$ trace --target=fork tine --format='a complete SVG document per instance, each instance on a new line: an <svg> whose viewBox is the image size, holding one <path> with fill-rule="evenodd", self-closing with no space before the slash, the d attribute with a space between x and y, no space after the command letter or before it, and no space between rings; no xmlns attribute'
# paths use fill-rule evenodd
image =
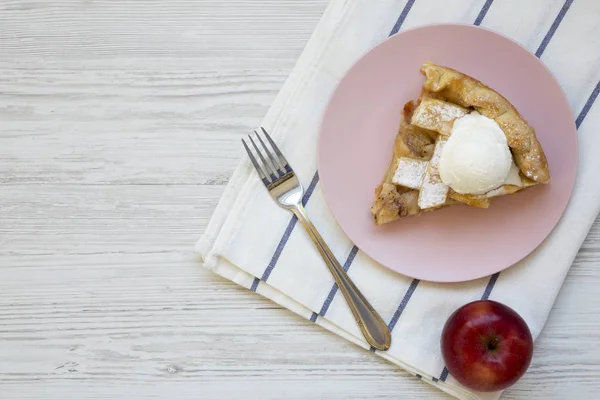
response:
<svg viewBox="0 0 600 400"><path fill-rule="evenodd" d="M280 160L276 157L273 156L273 155L262 139L257 131L255 129L255 133L260 143L264 149L267 155L268 160L269 160L271 165L273 166L276 171L276 174L283 176L285 172L283 165L281 165Z"/></svg>
<svg viewBox="0 0 600 400"><path fill-rule="evenodd" d="M266 177L266 175L264 171L257 161L249 148L244 140L242 138L242 141L243 145L249 156L254 167L265 185L267 185L270 183Z"/></svg>
<svg viewBox="0 0 600 400"><path fill-rule="evenodd" d="M252 137L252 136L248 135L249 138L254 148L258 154L262 162L263 166L265 166L265 172L269 171L269 173L271 176L271 180L275 180L278 175L277 171L276 170L273 166L270 160L267 162Z"/></svg>
<svg viewBox="0 0 600 400"><path fill-rule="evenodd" d="M270 136L267 132L262 126L261 129L276 154L279 159L280 164L285 171L286 172L287 172L291 171L291 167L290 167L288 162Z"/></svg>

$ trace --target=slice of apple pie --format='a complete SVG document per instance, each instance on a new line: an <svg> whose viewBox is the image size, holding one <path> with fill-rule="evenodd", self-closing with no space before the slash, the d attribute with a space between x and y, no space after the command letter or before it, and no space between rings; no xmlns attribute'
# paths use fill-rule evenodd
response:
<svg viewBox="0 0 600 400"><path fill-rule="evenodd" d="M488 208L494 197L515 193L527 187L551 182L547 160L533 128L526 122L511 103L494 90L477 80L455 70L426 62L420 69L425 79L419 99L405 104L390 163L381 184L375 190L375 201L371 209L376 224L380 225L405 216L417 215L424 211L461 203L480 208Z"/></svg>

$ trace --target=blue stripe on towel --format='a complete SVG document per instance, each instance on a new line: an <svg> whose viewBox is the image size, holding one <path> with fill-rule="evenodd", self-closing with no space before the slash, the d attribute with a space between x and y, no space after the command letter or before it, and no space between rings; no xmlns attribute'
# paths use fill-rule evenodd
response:
<svg viewBox="0 0 600 400"><path fill-rule="evenodd" d="M558 14L535 54L538 58L542 55L568 10L574 0L566 0L565 3ZM600 83L599 81L594 90L585 104L576 121L576 127L579 128L600 92ZM481 298L483 300L488 300L501 272L497 273L492 275L487 285ZM445 381L448 375L448 371L445 366L439 378L440 381Z"/></svg>
<svg viewBox="0 0 600 400"><path fill-rule="evenodd" d="M440 376L439 380L443 382L446 380L449 373L448 369L445 366Z"/></svg>
<svg viewBox="0 0 600 400"><path fill-rule="evenodd" d="M392 330L402 312L420 281L415 279L412 282L404 296L401 303L393 317L390 323L390 330ZM388 36L391 36L395 34L399 31L409 12L416 0L409 0L405 5L395 24L390 32ZM310 319L311 321L315 322L318 315L324 316L338 289L336 284L334 284L327 298L323 304L319 313L319 314L313 312ZM344 270L348 271L359 249L354 245L344 265ZM371 352L376 349L371 348Z"/></svg>
<svg viewBox="0 0 600 400"><path fill-rule="evenodd" d="M574 0L566 0L564 4L536 52L536 56L539 58L543 53L553 36L563 19L566 13ZM492 275L490 278L482 296L483 300L489 299L492 291L500 274L500 272ZM585 109L588 105L586 102L586 106L584 106L584 111L587 113ZM589 104L590 108L593 101ZM582 116L585 118L585 115ZM579 118L576 120L579 121ZM598 90L598 86L596 89ZM594 95L592 92L592 96ZM588 99L588 103L590 102Z"/></svg>
<svg viewBox="0 0 600 400"><path fill-rule="evenodd" d="M493 274L490 278L487 285L481 298L481 300L488 300L491 293L500 274L500 272L496 272L498 273Z"/></svg>
<svg viewBox="0 0 600 400"><path fill-rule="evenodd" d="M539 58L543 53L553 36L563 19L566 13L574 0L566 0L565 3L561 9L539 47L535 54ZM490 278L482 296L482 299L485 300L489 298L499 276L500 272L492 275ZM585 106L588 106L587 102ZM589 106L591 107L591 103Z"/></svg>
<svg viewBox="0 0 600 400"><path fill-rule="evenodd" d="M392 332L399 318L406 307L413 294L417 287L420 281L419 279L413 279L402 300L393 316L388 325L388 327Z"/></svg>
<svg viewBox="0 0 600 400"><path fill-rule="evenodd" d="M298 220L294 214L291 218L283 234L270 261L263 274L261 279L255 278L251 287L251 291L256 291L260 280L267 281L277 262ZM302 201L302 205L305 206L310 198L319 180L318 171L314 175L312 180L304 194Z"/></svg>
<svg viewBox="0 0 600 400"><path fill-rule="evenodd" d="M388 325L390 332L392 332L395 326L407 305L416 289L420 281L419 279L413 279L409 287L405 293L401 302L397 308ZM376 348L372 347L370 349L371 352L375 352Z"/></svg>
<svg viewBox="0 0 600 400"><path fill-rule="evenodd" d="M255 278L250 288L253 292L257 290L260 280L267 281L279 258L297 222L297 217L294 215L291 219L274 253L272 258L264 272L261 279ZM389 35L390 36L398 32L409 12L416 0L408 0ZM306 205L315 187L319 180L318 172L317 170L303 198L302 204ZM312 315L311 320L314 318L316 321L316 316Z"/></svg>
<svg viewBox="0 0 600 400"><path fill-rule="evenodd" d="M473 24L476 26L479 26L483 20L492 4L494 0L487 0L477 17Z"/></svg>
<svg viewBox="0 0 600 400"><path fill-rule="evenodd" d="M573 0L566 0L563 6L554 21L535 54L538 59L542 55L553 36L573 2Z"/></svg>
<svg viewBox="0 0 600 400"><path fill-rule="evenodd" d="M576 120L576 126L578 130L580 126L583 121L597 98L600 92L600 81L599 81L586 102L582 110Z"/></svg>
<svg viewBox="0 0 600 400"><path fill-rule="evenodd" d="M330 305L335 295L339 289L337 283L334 283L331 289L318 314L313 312L310 319L314 323L316 320L318 315L325 316ZM347 272L351 265L359 249L355 246L353 246L343 266L344 271Z"/></svg>
<svg viewBox="0 0 600 400"><path fill-rule="evenodd" d="M416 0L409 0L406 4L401 13L398 19L392 29L389 35L390 36L391 36L397 33L401 27L407 16L412 7Z"/></svg>
<svg viewBox="0 0 600 400"><path fill-rule="evenodd" d="M566 1L559 13L554 22L545 36L536 53L538 59L547 46L564 17L570 6L573 0L566 0ZM500 273L499 271L491 276L485 288L481 300L488 300L499 277ZM448 371L445 365L442 372L440 375L439 381L445 381L448 375ZM487 1L480 13L484 15L491 4L491 1ZM475 21L475 25L479 25L481 21L478 16L477 20Z"/></svg>

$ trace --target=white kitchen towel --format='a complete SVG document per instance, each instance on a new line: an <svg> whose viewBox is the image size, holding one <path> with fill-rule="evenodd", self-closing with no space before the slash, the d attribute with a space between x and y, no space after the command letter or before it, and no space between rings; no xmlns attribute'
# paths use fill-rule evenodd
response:
<svg viewBox="0 0 600 400"><path fill-rule="evenodd" d="M472 300L488 298L507 304L523 316L535 337L539 335L569 268L600 208L600 156L600 101L594 103L600 90L600 2L594 0L332 0L296 65L262 123L273 136L303 182L306 191L304 202L309 215L337 257L364 294L389 324L393 337L390 351L376 353L433 385L461 399L497 399L501 393L475 393L459 385L445 369L439 350L440 333L446 319L456 308ZM499 274L475 281L453 284L437 284L409 278L383 268L357 249L339 228L325 203L316 168L316 141L322 112L337 83L354 61L389 35L416 26L443 22L474 24L493 29L518 41L535 53L554 72L568 97L578 126L580 161L576 186L568 208L555 230L540 247L524 260ZM241 161L234 173L204 235L196 245L205 266L220 275L262 295L364 348L368 348L331 276L309 238L290 213L276 206L259 180L240 144Z"/></svg>

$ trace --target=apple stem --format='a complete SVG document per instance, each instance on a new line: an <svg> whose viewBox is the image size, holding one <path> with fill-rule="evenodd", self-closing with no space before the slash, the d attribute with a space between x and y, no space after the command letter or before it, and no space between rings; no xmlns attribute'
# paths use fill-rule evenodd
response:
<svg viewBox="0 0 600 400"><path fill-rule="evenodd" d="M492 337L488 344L488 348L491 350L495 350L498 344L499 344L499 339L496 337Z"/></svg>

